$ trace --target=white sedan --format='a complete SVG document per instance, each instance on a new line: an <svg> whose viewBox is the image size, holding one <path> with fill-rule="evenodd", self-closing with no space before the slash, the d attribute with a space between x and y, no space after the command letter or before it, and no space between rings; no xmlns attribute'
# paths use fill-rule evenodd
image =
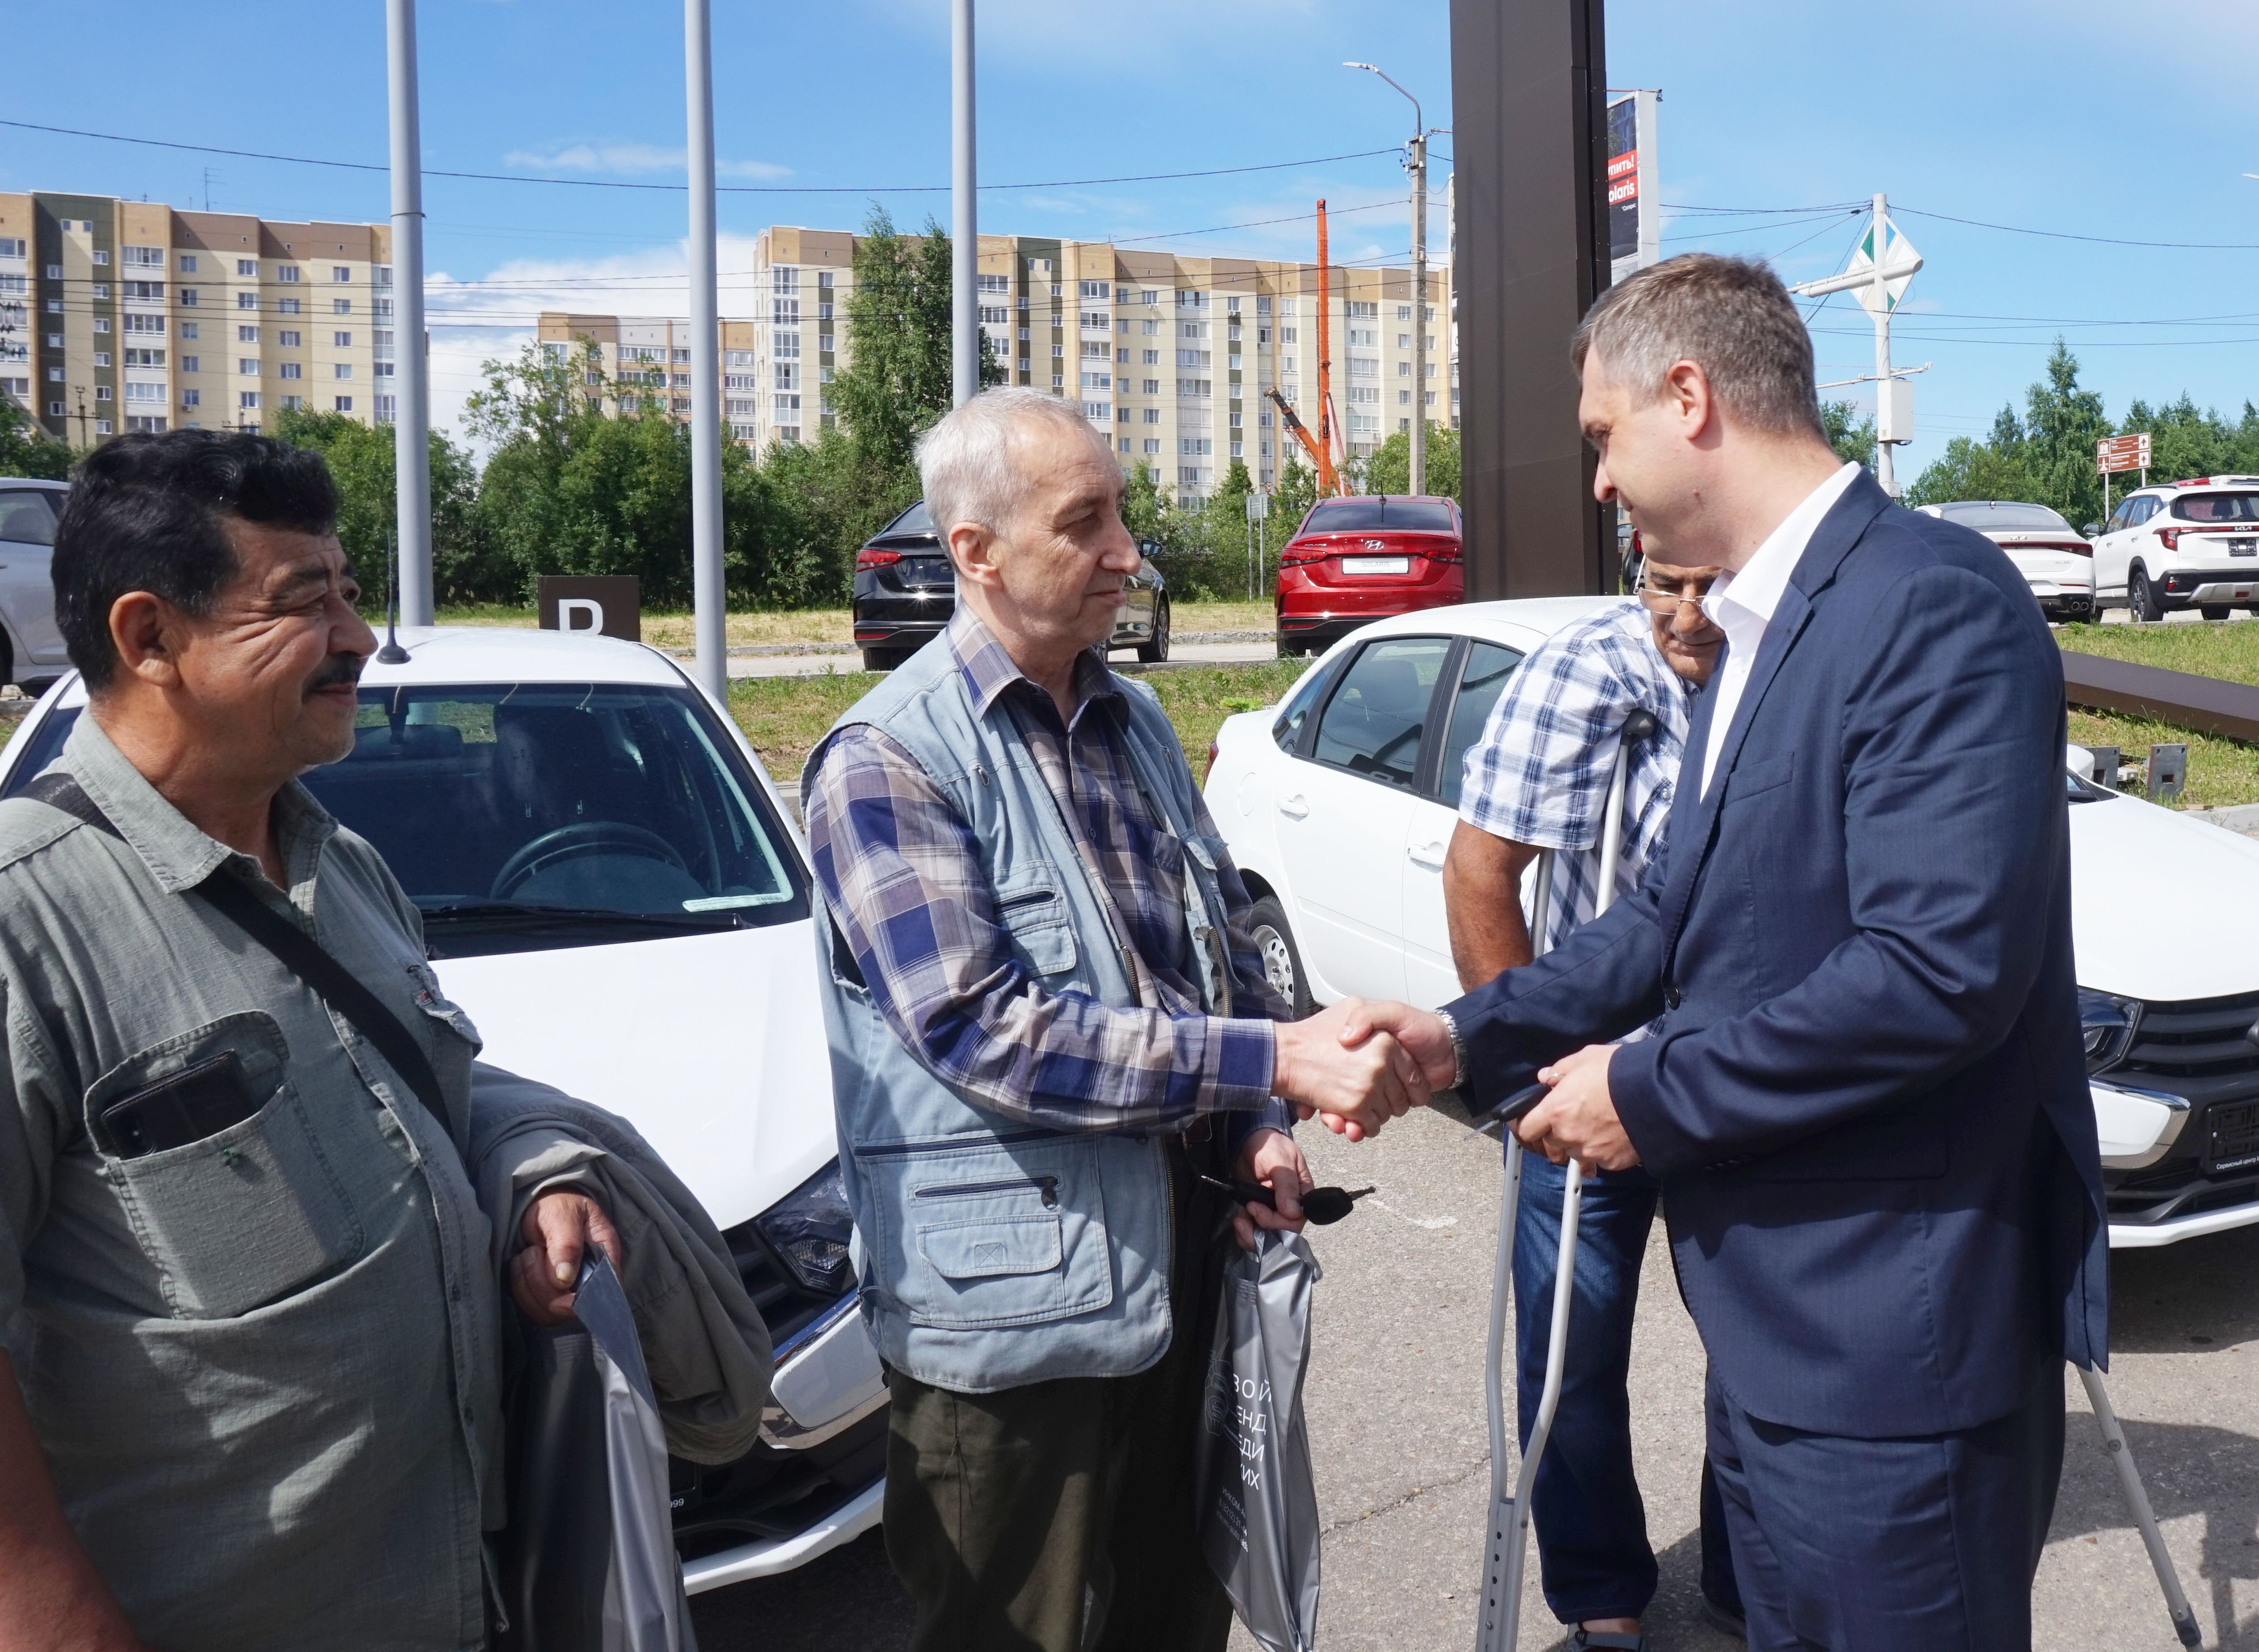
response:
<svg viewBox="0 0 2259 1652"><path fill-rule="evenodd" d="M1520 660L1557 630L1617 599L1573 597L1475 604L1399 616L1362 628L1324 653L1278 707L1228 718L1213 746L1205 795L1255 901L1255 936L1273 985L1303 1008L1350 995L1395 998L1431 1008L1460 994L1445 919L1441 872L1457 812L1464 757ZM2102 1143L2113 1247L2147 1246L2259 1222L2259 844L2085 780L2087 754L2071 747L2065 773L2071 832L2075 938L2090 1074ZM2160 865L2174 868L2170 879L2128 875Z"/></svg>
<svg viewBox="0 0 2259 1652"><path fill-rule="evenodd" d="M807 859L788 814L739 730L670 659L651 648L586 634L438 627L402 630L406 663L367 666L354 750L305 780L331 814L377 846L423 913L430 952L445 987L480 1027L488 1059L627 1117L689 1186L723 1230L776 1344L777 1372L760 1442L744 1458L718 1469L673 1463L675 1530L691 1591L787 1570L866 1531L879 1520L886 1423L883 1374L857 1308L816 977ZM16 794L54 758L86 701L75 673L47 692L0 753L0 794Z"/></svg>

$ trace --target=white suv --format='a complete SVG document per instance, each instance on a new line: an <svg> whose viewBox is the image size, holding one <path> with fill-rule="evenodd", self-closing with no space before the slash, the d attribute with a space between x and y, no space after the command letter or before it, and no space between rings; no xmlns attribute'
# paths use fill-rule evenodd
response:
<svg viewBox="0 0 2259 1652"><path fill-rule="evenodd" d="M2097 606L2124 604L2138 620L2156 621L2170 611L2194 607L2208 620L2225 620L2236 606L2259 613L2259 475L2227 475L2144 487L2126 496L2094 541L2094 592Z"/></svg>

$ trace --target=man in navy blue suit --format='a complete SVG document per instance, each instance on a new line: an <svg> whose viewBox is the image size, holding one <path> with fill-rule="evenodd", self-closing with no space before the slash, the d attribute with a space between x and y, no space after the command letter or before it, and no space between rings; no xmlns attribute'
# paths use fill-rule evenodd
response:
<svg viewBox="0 0 2259 1652"><path fill-rule="evenodd" d="M1516 1130L1529 1148L1614 1171L1639 1163L1658 1176L1679 1278L1709 1354L1708 1446L1723 1495L1752 1648L1852 1651L2028 1647L2031 1587L2061 1469L2064 1361L2106 1355L2106 1229L2072 970L2062 674L2056 648L2016 568L1976 532L1901 509L1822 435L1808 334L1779 281L1761 265L1697 254L1649 267L1600 297L1577 333L1584 430L1600 456L1594 488L1684 562L1722 566L1707 606L1729 640L1693 717L1664 854L1640 889L1549 954L1429 1015L1379 1004L1364 1011L1482 1105L1538 1079L1553 1088ZM1661 1015L1654 1036L1614 1039Z"/></svg>

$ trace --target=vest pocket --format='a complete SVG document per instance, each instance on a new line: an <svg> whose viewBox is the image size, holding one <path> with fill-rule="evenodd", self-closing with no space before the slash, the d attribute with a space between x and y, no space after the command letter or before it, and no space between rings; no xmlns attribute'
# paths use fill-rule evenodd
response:
<svg viewBox="0 0 2259 1652"><path fill-rule="evenodd" d="M982 1138L878 1144L855 1152L859 1172L869 1184L879 1231L871 1235L875 1274L913 1325L942 1329L968 1329L1043 1323L1101 1309L1113 1300L1112 1271L1098 1160L1089 1143L1054 1137L1014 1143Z"/></svg>
<svg viewBox="0 0 2259 1652"><path fill-rule="evenodd" d="M999 919L1033 973L1042 977L1072 971L1079 956L1070 909L1056 871L1047 865L1027 868L998 887L995 896Z"/></svg>

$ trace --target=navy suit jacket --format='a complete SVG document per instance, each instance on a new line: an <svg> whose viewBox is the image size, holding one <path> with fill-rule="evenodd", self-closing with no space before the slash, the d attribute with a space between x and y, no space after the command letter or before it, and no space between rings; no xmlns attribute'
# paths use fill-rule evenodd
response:
<svg viewBox="0 0 2259 1652"><path fill-rule="evenodd" d="M1680 1285L1724 1388L1753 1415L1800 1429L1873 1438L1973 1428L2021 1404L2032 1356L2099 1364L2106 1355L2106 1231L2073 972L2062 669L2056 647L2018 570L1976 531L1899 508L1863 475L1816 529L1768 626L1707 793L1700 784L1714 694L1697 701L1665 845L1642 888L1529 966L1511 971L1450 1006L1466 1042L1475 1099L1492 1103L1529 1081L1538 1064L1664 1016L1655 1036L1618 1048L1608 1071L1613 1100L1642 1161L1659 1176Z"/></svg>

